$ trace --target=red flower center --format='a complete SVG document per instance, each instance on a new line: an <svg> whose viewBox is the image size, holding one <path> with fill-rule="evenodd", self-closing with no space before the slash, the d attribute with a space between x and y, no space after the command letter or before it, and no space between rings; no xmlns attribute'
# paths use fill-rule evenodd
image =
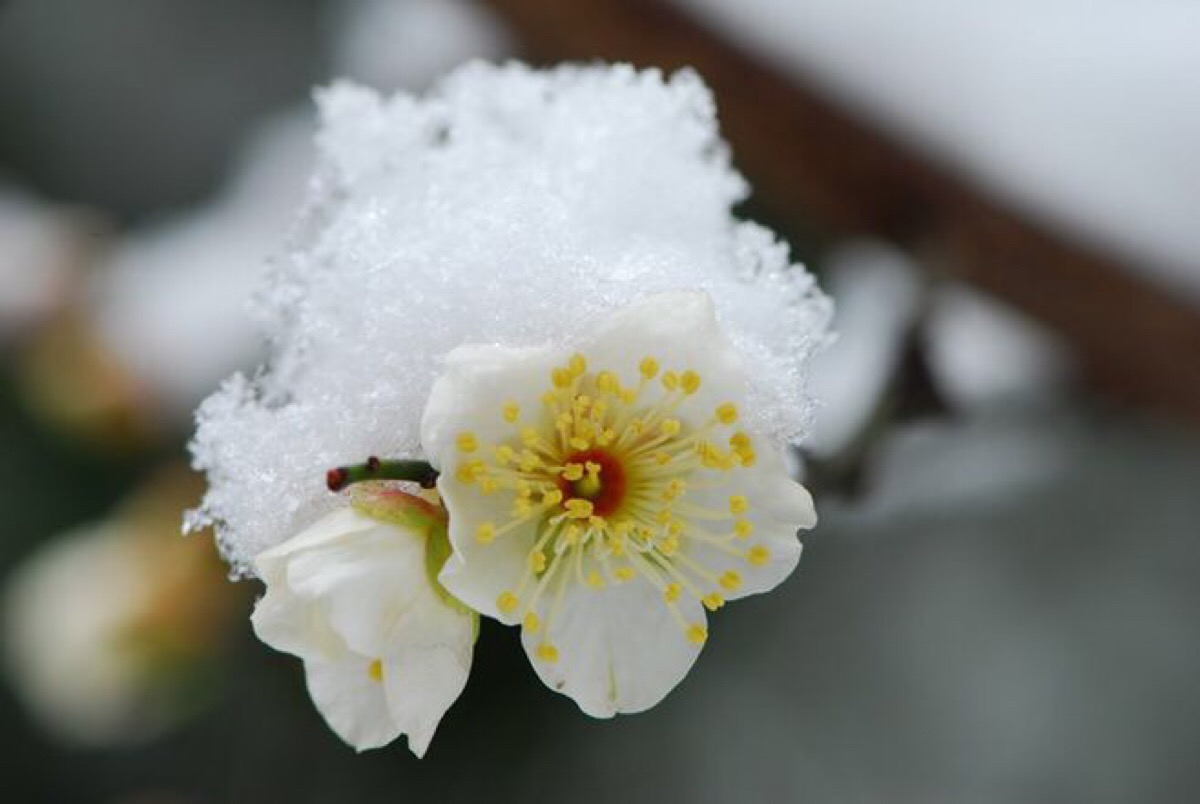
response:
<svg viewBox="0 0 1200 804"><path fill-rule="evenodd" d="M627 485L627 481L622 463L609 452L602 449L589 449L570 455L565 462L585 466L590 463L599 467L599 473L585 473L583 477L575 481L568 481L560 475L557 481L566 501L575 498L587 499L592 503L594 516L607 517L619 508L625 496Z"/></svg>

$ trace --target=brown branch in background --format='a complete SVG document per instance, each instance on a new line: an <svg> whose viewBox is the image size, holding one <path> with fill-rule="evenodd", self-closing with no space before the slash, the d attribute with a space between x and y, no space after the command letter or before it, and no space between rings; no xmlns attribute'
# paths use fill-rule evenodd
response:
<svg viewBox="0 0 1200 804"><path fill-rule="evenodd" d="M762 203L790 219L815 223L834 236L874 235L897 243L940 271L974 282L1058 331L1073 345L1091 379L1121 398L1200 424L1200 311L1148 283L1111 258L1019 214L969 183L851 114L810 87L784 75L692 20L686 13L659 0L489 0L518 33L530 58L543 61L603 59L671 69L692 65L716 92L724 134L731 143L740 169L750 178Z"/></svg>

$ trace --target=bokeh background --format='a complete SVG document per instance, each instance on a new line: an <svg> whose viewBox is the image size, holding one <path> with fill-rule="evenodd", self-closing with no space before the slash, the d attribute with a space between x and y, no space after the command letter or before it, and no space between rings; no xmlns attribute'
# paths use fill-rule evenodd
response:
<svg viewBox="0 0 1200 804"><path fill-rule="evenodd" d="M1200 107L1200 7L1189 0L1008 2L841 0L493 0L9 0L0 3L0 590L4 669L0 682L0 797L7 802L344 802L423 801L1188 802L1200 800ZM469 59L624 59L670 69L693 64L713 86L735 159L757 190L742 212L780 230L838 303L839 341L824 355L812 388L823 404L817 428L796 456L823 516L797 573L776 593L723 610L699 665L665 702L647 714L593 722L536 681L512 632L485 624L470 684L420 763L399 746L359 756L338 742L306 699L299 662L258 645L247 624L256 584L230 584L207 536L179 537L179 518L203 489L185 462L191 410L229 372L254 367L262 350L245 302L277 254L303 192L311 155L311 86L345 75L387 90L424 90L444 71Z"/></svg>

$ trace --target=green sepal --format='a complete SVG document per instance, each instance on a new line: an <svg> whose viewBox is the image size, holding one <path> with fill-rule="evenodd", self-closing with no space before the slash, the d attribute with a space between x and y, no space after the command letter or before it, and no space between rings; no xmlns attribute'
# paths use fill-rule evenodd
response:
<svg viewBox="0 0 1200 804"><path fill-rule="evenodd" d="M403 529L425 535L439 524L444 528L448 520L446 509L440 505L381 482L371 482L355 485L351 491L351 505L357 511L376 520L395 525Z"/></svg>

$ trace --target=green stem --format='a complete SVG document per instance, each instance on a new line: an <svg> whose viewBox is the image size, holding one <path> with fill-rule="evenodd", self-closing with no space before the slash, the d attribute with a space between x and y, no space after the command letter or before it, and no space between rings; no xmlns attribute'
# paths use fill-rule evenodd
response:
<svg viewBox="0 0 1200 804"><path fill-rule="evenodd" d="M428 462L413 460L382 460L372 455L365 463L338 467L329 470L326 474L327 487L334 492L338 492L355 483L377 480L397 480L414 482L425 488L433 488L439 474Z"/></svg>

